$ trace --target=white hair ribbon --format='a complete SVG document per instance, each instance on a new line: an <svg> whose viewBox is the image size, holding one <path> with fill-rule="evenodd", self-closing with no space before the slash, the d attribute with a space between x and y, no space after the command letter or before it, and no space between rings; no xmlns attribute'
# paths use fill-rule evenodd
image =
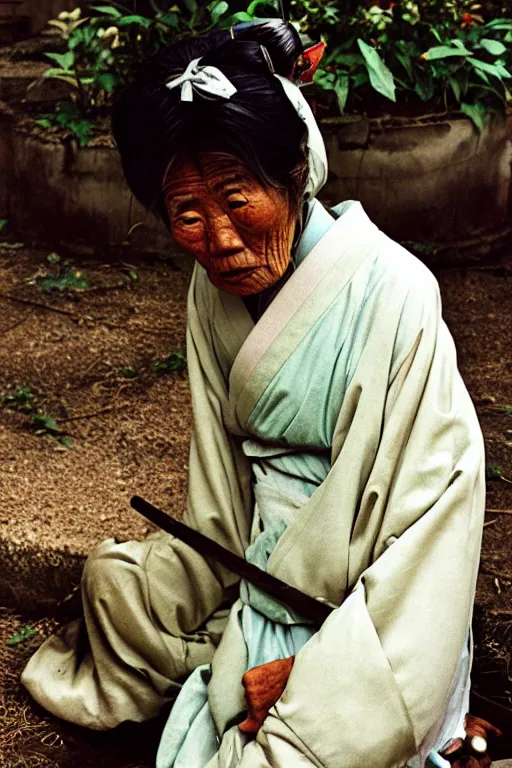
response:
<svg viewBox="0 0 512 768"><path fill-rule="evenodd" d="M166 83L166 87L170 90L181 85L181 100L187 102L193 102L193 90L195 89L207 96L208 95L221 98L230 99L237 90L236 88L222 72L217 68L213 66L199 66L200 58L196 58L190 62L184 73Z"/></svg>

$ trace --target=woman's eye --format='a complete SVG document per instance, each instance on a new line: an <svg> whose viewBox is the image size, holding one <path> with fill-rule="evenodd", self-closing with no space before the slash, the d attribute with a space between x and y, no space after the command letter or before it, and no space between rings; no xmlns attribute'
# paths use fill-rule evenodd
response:
<svg viewBox="0 0 512 768"><path fill-rule="evenodd" d="M247 204L247 200L242 194L238 193L230 194L227 199L228 205L231 210L243 207Z"/></svg>
<svg viewBox="0 0 512 768"><path fill-rule="evenodd" d="M179 222L184 225L187 226L193 225L197 223L201 222L201 217L196 215L191 214L189 215L182 216L179 218Z"/></svg>

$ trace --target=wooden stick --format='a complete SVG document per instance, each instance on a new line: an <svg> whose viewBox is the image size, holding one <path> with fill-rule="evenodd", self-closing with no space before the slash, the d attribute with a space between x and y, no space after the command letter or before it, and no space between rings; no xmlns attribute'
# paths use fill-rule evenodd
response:
<svg viewBox="0 0 512 768"><path fill-rule="evenodd" d="M240 576L291 608L303 617L320 624L324 622L334 609L334 607L304 593L267 573L198 531L176 520L138 496L133 496L130 503L134 509L156 525L187 544L203 556L212 558L228 569Z"/></svg>
<svg viewBox="0 0 512 768"><path fill-rule="evenodd" d="M38 308L42 308L46 310L65 315L70 316L77 319L81 319L79 315L72 311L59 308L53 307L44 303L15 297L7 293L0 292L0 298L4 298L17 303Z"/></svg>
<svg viewBox="0 0 512 768"><path fill-rule="evenodd" d="M494 514L497 514L512 515L512 509L502 509L486 508L486 512Z"/></svg>

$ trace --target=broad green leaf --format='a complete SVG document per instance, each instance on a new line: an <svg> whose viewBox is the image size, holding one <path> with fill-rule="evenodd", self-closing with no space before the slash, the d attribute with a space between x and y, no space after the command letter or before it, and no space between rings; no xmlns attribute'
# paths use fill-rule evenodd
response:
<svg viewBox="0 0 512 768"><path fill-rule="evenodd" d="M75 59L74 54L71 50L63 54L55 53L46 53L45 56L50 59L54 61L64 70L68 71L72 69Z"/></svg>
<svg viewBox="0 0 512 768"><path fill-rule="evenodd" d="M52 127L52 123L49 119L45 118L35 119L35 123L41 127L47 129Z"/></svg>
<svg viewBox="0 0 512 768"><path fill-rule="evenodd" d="M485 29L507 29L512 30L512 20L507 19L503 18L497 18L485 24Z"/></svg>
<svg viewBox="0 0 512 768"><path fill-rule="evenodd" d="M465 48L464 44L460 39L456 38L450 40L450 43L455 46L462 50L465 50Z"/></svg>
<svg viewBox="0 0 512 768"><path fill-rule="evenodd" d="M438 46L431 48L420 57L425 60L431 61L456 56L458 57L470 55L470 52L464 47Z"/></svg>
<svg viewBox="0 0 512 768"><path fill-rule="evenodd" d="M170 27L175 30L178 30L180 26L180 19L178 13L166 13L157 17L158 22L165 25Z"/></svg>
<svg viewBox="0 0 512 768"><path fill-rule="evenodd" d="M460 105L461 97L461 86L460 82L453 77L449 79L449 83L455 98L458 104L459 102Z"/></svg>
<svg viewBox="0 0 512 768"><path fill-rule="evenodd" d="M357 73L351 76L351 80L353 88L357 88L364 84L369 83L369 76L366 68L365 71Z"/></svg>
<svg viewBox="0 0 512 768"><path fill-rule="evenodd" d="M7 642L7 647L14 647L23 642L33 637L37 634L37 631L29 626L25 626L20 629L19 632L15 633Z"/></svg>
<svg viewBox="0 0 512 768"><path fill-rule="evenodd" d="M64 70L56 69L49 69L43 74L43 78L48 79L54 79L61 80L76 88L78 87L77 80L74 71L65 72Z"/></svg>
<svg viewBox="0 0 512 768"><path fill-rule="evenodd" d="M32 413L31 417L35 425L46 430L50 432L54 432L59 433L61 431L56 421L53 417Z"/></svg>
<svg viewBox="0 0 512 768"><path fill-rule="evenodd" d="M197 0L184 0L187 10L192 14L193 14L197 11L198 5Z"/></svg>
<svg viewBox="0 0 512 768"><path fill-rule="evenodd" d="M427 102L431 100L434 96L435 88L434 81L430 72L427 72L423 78L417 78L415 82L414 89L416 93L422 101Z"/></svg>
<svg viewBox="0 0 512 768"><path fill-rule="evenodd" d="M273 7L276 11L278 8L278 4L274 3L269 0L253 0L247 8L247 12L250 16L254 16L256 9L260 6L264 6Z"/></svg>
<svg viewBox="0 0 512 768"><path fill-rule="evenodd" d="M467 61L471 63L474 68L480 70L497 77L501 79L503 76L510 77L507 71L503 68L493 64L488 63L472 57L468 57ZM504 75L502 74L503 70L506 74Z"/></svg>
<svg viewBox="0 0 512 768"><path fill-rule="evenodd" d="M512 76L508 70L501 64L496 62L495 66L501 76L502 77L507 78L511 78Z"/></svg>
<svg viewBox="0 0 512 768"><path fill-rule="evenodd" d="M208 6L210 13L212 23L216 24L222 15L223 16L229 9L229 4L224 0L219 0L219 1L212 3Z"/></svg>
<svg viewBox="0 0 512 768"><path fill-rule="evenodd" d="M319 69L315 74L314 82L321 86L325 90L334 90L336 82L336 75L332 72L326 72L325 70Z"/></svg>
<svg viewBox="0 0 512 768"><path fill-rule="evenodd" d="M485 106L479 103L474 104L462 103L460 108L463 113L470 118L479 132L480 133L484 130L486 122L486 110Z"/></svg>
<svg viewBox="0 0 512 768"><path fill-rule="evenodd" d="M146 29L150 27L152 23L151 19L138 15L130 15L120 18L116 23L118 27L120 27L132 25L136 24Z"/></svg>
<svg viewBox="0 0 512 768"><path fill-rule="evenodd" d="M405 54L397 51L395 55L396 55L397 59L402 66L405 70L410 79L413 79L413 74L412 63L409 57Z"/></svg>
<svg viewBox="0 0 512 768"><path fill-rule="evenodd" d="M336 95L339 109L342 114L344 113L349 91L349 79L348 75L341 75L337 78L334 90L335 90Z"/></svg>
<svg viewBox="0 0 512 768"><path fill-rule="evenodd" d="M122 13L116 8L112 6L90 6L90 8L99 12L105 15L118 19L122 17Z"/></svg>
<svg viewBox="0 0 512 768"><path fill-rule="evenodd" d="M71 437L67 436L63 436L59 438L59 442L67 448L70 449L73 447L73 441Z"/></svg>
<svg viewBox="0 0 512 768"><path fill-rule="evenodd" d="M360 54L345 54L341 53L333 56L329 61L333 61L337 64L341 64L350 68L352 68L364 62Z"/></svg>
<svg viewBox="0 0 512 768"><path fill-rule="evenodd" d="M118 83L118 78L115 74L108 72L97 75L96 80L99 85L108 93L112 92Z"/></svg>
<svg viewBox="0 0 512 768"><path fill-rule="evenodd" d="M228 27L240 22L254 21L256 18L243 11L232 14L231 16L230 16L222 20L221 24L223 28Z"/></svg>
<svg viewBox="0 0 512 768"><path fill-rule="evenodd" d="M480 40L481 46L490 54L493 56L500 56L507 51L506 46L502 43L498 41L484 38Z"/></svg>
<svg viewBox="0 0 512 768"><path fill-rule="evenodd" d="M392 101L396 101L394 78L392 73L382 60L376 49L366 43L362 39L358 39L357 42L365 61L371 84L376 91Z"/></svg>

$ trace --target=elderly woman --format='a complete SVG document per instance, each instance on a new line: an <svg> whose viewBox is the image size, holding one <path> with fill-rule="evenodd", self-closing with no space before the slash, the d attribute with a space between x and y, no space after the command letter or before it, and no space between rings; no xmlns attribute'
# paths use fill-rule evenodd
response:
<svg viewBox="0 0 512 768"><path fill-rule="evenodd" d="M260 568L335 608L321 627L305 620L281 602L170 536L157 533L143 542L105 542L86 564L82 585L85 619L45 643L28 664L22 680L36 700L58 716L97 730L152 717L181 689L162 738L157 767L244 768L318 766L325 768L398 768L448 764L439 752L460 747L469 700L469 635L484 511L483 444L475 413L457 369L454 344L443 321L437 283L423 264L373 226L359 203L348 201L328 211L315 198L326 177L325 150L311 111L293 81L304 64L300 42L292 26L276 21L180 41L146 65L115 108L113 127L128 182L137 198L164 218L177 245L196 261L188 303L188 357L194 416L186 522Z"/></svg>

